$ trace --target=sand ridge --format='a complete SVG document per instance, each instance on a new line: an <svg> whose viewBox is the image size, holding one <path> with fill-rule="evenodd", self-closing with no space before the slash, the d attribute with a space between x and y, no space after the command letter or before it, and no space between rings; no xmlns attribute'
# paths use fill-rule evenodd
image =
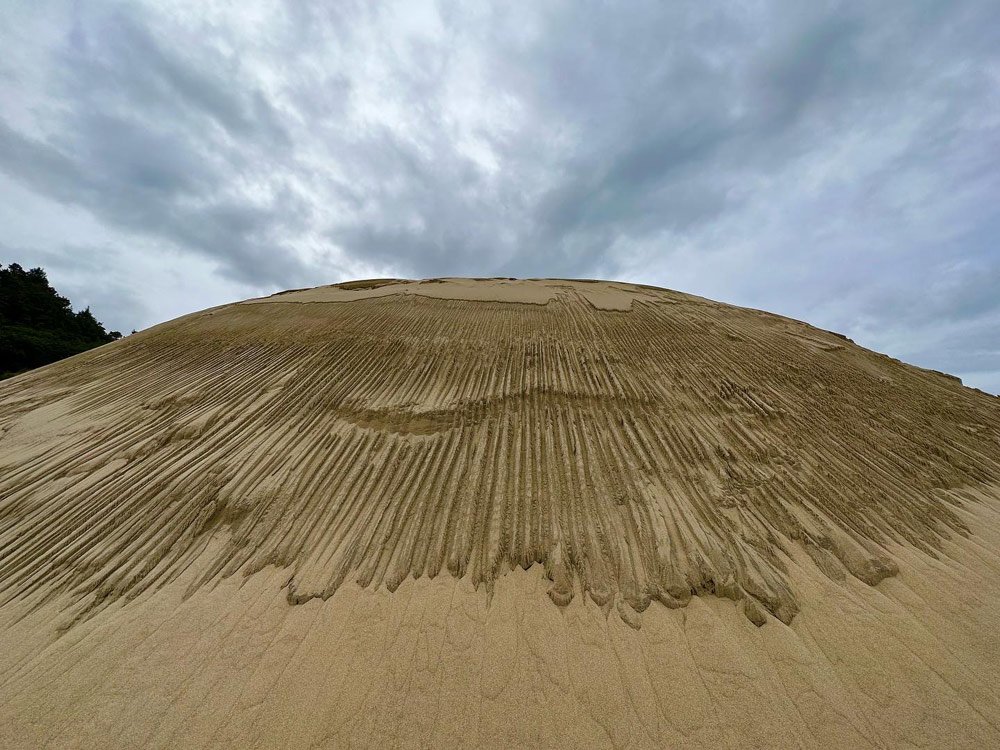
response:
<svg viewBox="0 0 1000 750"><path fill-rule="evenodd" d="M291 604L329 598L346 582L395 590L406 578L450 574L491 592L507 570L542 565L556 606L585 596L637 628L651 601L676 608L705 593L736 600L751 622L792 621L802 604L786 569L794 548L804 551L835 582L851 576L873 586L899 569L888 546L902 543L932 556L944 540L967 531L956 509L969 501L969 489L1000 480L1000 412L996 400L942 375L907 366L802 323L664 290L598 281L378 280L286 293L195 314L0 385L0 602L39 591L47 601L68 593L71 622L172 580L199 558L203 568L189 590L238 573L244 577L271 565L290 570L283 587ZM223 529L228 540L207 564L200 555Z"/></svg>

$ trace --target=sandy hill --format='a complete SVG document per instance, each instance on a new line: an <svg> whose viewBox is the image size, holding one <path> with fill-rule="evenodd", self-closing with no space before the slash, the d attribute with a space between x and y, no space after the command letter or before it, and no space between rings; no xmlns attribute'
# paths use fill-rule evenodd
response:
<svg viewBox="0 0 1000 750"><path fill-rule="evenodd" d="M803 323L657 288L605 282L438 279L421 281L375 280L293 291L196 313L0 384L0 747L851 747L1000 747L1000 402L945 375L911 367Z"/></svg>

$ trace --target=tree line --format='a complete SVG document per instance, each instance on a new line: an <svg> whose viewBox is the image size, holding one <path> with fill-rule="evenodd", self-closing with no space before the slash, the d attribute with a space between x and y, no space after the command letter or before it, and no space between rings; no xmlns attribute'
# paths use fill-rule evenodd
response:
<svg viewBox="0 0 1000 750"><path fill-rule="evenodd" d="M97 320L88 308L75 313L69 300L61 295L49 284L45 271L41 268L26 270L14 262L5 268L0 264L0 379L47 364L121 338L119 331L106 331L102 323Z"/></svg>

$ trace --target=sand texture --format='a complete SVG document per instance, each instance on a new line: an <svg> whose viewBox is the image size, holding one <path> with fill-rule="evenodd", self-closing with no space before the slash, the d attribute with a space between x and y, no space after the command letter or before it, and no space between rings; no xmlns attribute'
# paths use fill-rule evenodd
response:
<svg viewBox="0 0 1000 750"><path fill-rule="evenodd" d="M606 282L546 280L384 279L294 291L196 313L0 384L0 747L1000 747L1000 399L963 387L956 378L901 363L804 323L657 288Z"/></svg>

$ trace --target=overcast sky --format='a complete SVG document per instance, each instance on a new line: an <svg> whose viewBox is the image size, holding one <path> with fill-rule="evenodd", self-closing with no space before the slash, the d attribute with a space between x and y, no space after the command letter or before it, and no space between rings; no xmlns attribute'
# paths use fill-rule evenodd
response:
<svg viewBox="0 0 1000 750"><path fill-rule="evenodd" d="M60 2L4 0L0 25L0 262L45 267L54 286L111 327L128 331L209 306L286 289L375 276L495 275L606 278L650 283L799 318L915 364L947 371L982 389L1000 393L1000 10L996 0L973 1L496 3L497 10L458 2L250 2Z"/></svg>

